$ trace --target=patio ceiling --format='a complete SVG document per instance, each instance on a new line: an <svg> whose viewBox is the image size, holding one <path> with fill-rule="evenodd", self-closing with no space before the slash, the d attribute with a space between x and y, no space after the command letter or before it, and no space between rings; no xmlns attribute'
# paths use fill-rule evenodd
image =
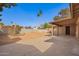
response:
<svg viewBox="0 0 79 59"><path fill-rule="evenodd" d="M66 26L70 25L75 24L75 21L72 19L66 19L64 20L51 22L49 23L55 25L60 26Z"/></svg>

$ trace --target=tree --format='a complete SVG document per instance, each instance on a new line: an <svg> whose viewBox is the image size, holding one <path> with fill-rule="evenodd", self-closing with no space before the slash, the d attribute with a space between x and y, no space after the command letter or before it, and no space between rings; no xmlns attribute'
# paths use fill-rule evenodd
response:
<svg viewBox="0 0 79 59"><path fill-rule="evenodd" d="M1 22L0 21L0 25L3 26L5 24Z"/></svg>
<svg viewBox="0 0 79 59"><path fill-rule="evenodd" d="M16 3L0 3L0 12L2 12L4 8L10 8L16 6Z"/></svg>
<svg viewBox="0 0 79 59"><path fill-rule="evenodd" d="M38 17L42 16L42 10L39 10L39 12L37 14Z"/></svg>
<svg viewBox="0 0 79 59"><path fill-rule="evenodd" d="M70 11L69 10L67 7L66 9L62 9L59 13L60 16L63 17L68 16Z"/></svg>
<svg viewBox="0 0 79 59"><path fill-rule="evenodd" d="M20 32L21 28L21 26L16 24L17 23L12 22L12 28L13 26L12 33L14 34L18 34Z"/></svg>
<svg viewBox="0 0 79 59"><path fill-rule="evenodd" d="M52 28L52 25L48 24L50 23L45 23L43 26L44 29L48 28Z"/></svg>
<svg viewBox="0 0 79 59"><path fill-rule="evenodd" d="M16 26L16 34L18 34L21 30L21 26L17 25Z"/></svg>
<svg viewBox="0 0 79 59"><path fill-rule="evenodd" d="M54 17L53 19L56 20L60 19L64 17L68 17L70 14L70 12L68 8L66 8L59 11L61 12L57 13L60 15Z"/></svg>
<svg viewBox="0 0 79 59"><path fill-rule="evenodd" d="M56 20L60 19L60 16L56 16L55 15L54 20Z"/></svg>
<svg viewBox="0 0 79 59"><path fill-rule="evenodd" d="M3 8L10 8L16 6L16 3L0 3L0 16L2 16L1 12L5 9Z"/></svg>

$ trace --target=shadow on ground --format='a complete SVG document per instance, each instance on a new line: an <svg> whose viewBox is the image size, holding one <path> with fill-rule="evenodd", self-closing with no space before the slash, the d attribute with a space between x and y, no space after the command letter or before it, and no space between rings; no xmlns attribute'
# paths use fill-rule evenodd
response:
<svg viewBox="0 0 79 59"><path fill-rule="evenodd" d="M9 45L1 46L0 49L0 55L3 56L35 56L42 55L42 53L37 49L35 49L37 48L31 45L19 44L11 44Z"/></svg>
<svg viewBox="0 0 79 59"><path fill-rule="evenodd" d="M0 35L0 45L3 45L13 43L18 41L21 40L19 37L15 38L11 38L6 34L2 35Z"/></svg>
<svg viewBox="0 0 79 59"><path fill-rule="evenodd" d="M57 37L52 37L52 38L45 41L46 42L53 42L54 43L48 50L44 52L44 55L50 56L54 55L52 56L79 56L79 42L75 39L77 38L66 36L61 36Z"/></svg>

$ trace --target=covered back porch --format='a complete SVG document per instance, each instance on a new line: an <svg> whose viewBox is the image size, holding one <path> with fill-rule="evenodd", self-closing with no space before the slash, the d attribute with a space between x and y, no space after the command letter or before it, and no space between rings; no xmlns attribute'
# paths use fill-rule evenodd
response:
<svg viewBox="0 0 79 59"><path fill-rule="evenodd" d="M53 25L53 33L52 31L53 35L66 35L75 36L76 32L76 25L74 20L70 19L66 19L62 20L57 20L53 22L50 23Z"/></svg>

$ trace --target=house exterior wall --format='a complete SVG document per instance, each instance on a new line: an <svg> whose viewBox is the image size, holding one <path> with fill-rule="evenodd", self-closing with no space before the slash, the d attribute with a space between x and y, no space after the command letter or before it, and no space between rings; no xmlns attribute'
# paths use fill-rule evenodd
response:
<svg viewBox="0 0 79 59"><path fill-rule="evenodd" d="M76 38L79 38L79 3L74 3L70 4L72 16L74 16L71 18L75 20L75 25L76 23L75 28L75 34Z"/></svg>
<svg viewBox="0 0 79 59"><path fill-rule="evenodd" d="M58 26L54 26L53 31L53 35L57 36L58 34Z"/></svg>
<svg viewBox="0 0 79 59"><path fill-rule="evenodd" d="M79 38L79 17L77 18L76 27L76 38Z"/></svg>
<svg viewBox="0 0 79 59"><path fill-rule="evenodd" d="M66 26L60 26L62 27L58 26L55 26L53 29L53 35L54 35L58 36L56 35L61 36L66 35ZM70 27L70 34L71 36L75 36L76 32L75 34L76 30L76 26L74 25L69 25Z"/></svg>
<svg viewBox="0 0 79 59"><path fill-rule="evenodd" d="M74 37L79 38L79 10L78 12L79 8L79 3L75 3L77 4L74 3L72 4L70 4L70 8L71 16L71 20L66 20L62 22L59 23L59 25L63 24L62 25L61 27L56 25L53 29L53 35L66 35L66 26L70 26L70 35L72 36L76 36Z"/></svg>
<svg viewBox="0 0 79 59"><path fill-rule="evenodd" d="M59 26L55 26L53 29L53 35L54 35L58 36L56 35L60 36L61 35L65 35L65 27L64 26L60 27Z"/></svg>
<svg viewBox="0 0 79 59"><path fill-rule="evenodd" d="M70 34L71 36L75 36L76 34L76 26L77 25L74 24L70 25Z"/></svg>
<svg viewBox="0 0 79 59"><path fill-rule="evenodd" d="M65 27L63 26L61 27L59 27L59 35L65 35Z"/></svg>

